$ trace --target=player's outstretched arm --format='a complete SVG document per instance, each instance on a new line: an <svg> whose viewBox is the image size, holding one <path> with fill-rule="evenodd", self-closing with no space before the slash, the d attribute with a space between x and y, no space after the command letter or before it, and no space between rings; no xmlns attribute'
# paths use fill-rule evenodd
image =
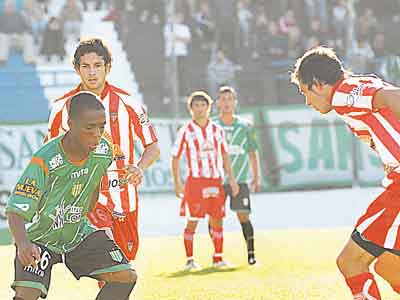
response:
<svg viewBox="0 0 400 300"><path fill-rule="evenodd" d="M40 260L40 253L39 248L35 245L28 239L25 227L25 221L23 217L15 213L7 212L7 216L9 227L14 239L17 246L18 259L19 259L22 265L27 266L32 265L30 266L35 266Z"/></svg>
<svg viewBox="0 0 400 300"><path fill-rule="evenodd" d="M137 165L140 169L144 171L154 163L160 156L160 149L157 141L151 144L146 146L145 147L143 153Z"/></svg>

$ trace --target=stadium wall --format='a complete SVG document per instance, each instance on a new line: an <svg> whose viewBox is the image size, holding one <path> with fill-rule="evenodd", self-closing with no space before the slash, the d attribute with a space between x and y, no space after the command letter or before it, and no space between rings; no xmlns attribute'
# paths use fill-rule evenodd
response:
<svg viewBox="0 0 400 300"><path fill-rule="evenodd" d="M252 120L255 124L259 141L264 192L298 189L310 189L331 188L357 185L364 186L379 185L383 172L381 165L375 154L365 145L358 141L334 114L323 116L303 106L293 106L284 107L259 107L240 111L244 116ZM0 244L10 242L9 237L1 229L6 227L4 211L7 200L12 188L33 154L42 144L43 138L47 128L47 123L36 123L32 124L0 124L0 240ZM172 192L173 186L172 178L170 174L170 154L178 125L188 119L176 119L169 117L157 117L152 119L157 132L162 150L160 159L145 173L143 182L140 188L140 192ZM136 153L141 153L140 145L136 145L137 149Z"/></svg>

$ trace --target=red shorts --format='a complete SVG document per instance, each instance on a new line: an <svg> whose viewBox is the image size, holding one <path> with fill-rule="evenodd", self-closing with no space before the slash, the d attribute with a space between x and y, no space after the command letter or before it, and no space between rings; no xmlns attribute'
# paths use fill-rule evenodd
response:
<svg viewBox="0 0 400 300"><path fill-rule="evenodd" d="M100 228L110 228L112 231L114 240L126 256L128 260L134 260L138 249L139 241L137 221L137 211L130 212L123 216L113 216L111 212L105 207L97 202L95 211L88 213L88 218L95 227Z"/></svg>
<svg viewBox="0 0 400 300"><path fill-rule="evenodd" d="M396 182L388 186L385 191L380 194L368 207L366 212L357 220L356 228L362 235L366 239L382 247L390 249L400 250L400 183Z"/></svg>
<svg viewBox="0 0 400 300"><path fill-rule="evenodd" d="M195 218L204 218L206 214L215 218L223 218L225 215L225 195L221 179L197 178L188 177L185 186L185 188L181 210L181 215L184 215L184 211L187 205L190 217Z"/></svg>

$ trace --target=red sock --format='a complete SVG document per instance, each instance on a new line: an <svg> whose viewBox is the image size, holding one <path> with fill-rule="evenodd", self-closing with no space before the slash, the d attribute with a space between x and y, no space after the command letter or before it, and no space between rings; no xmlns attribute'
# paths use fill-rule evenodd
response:
<svg viewBox="0 0 400 300"><path fill-rule="evenodd" d="M185 228L184 233L184 244L187 258L190 259L194 258L193 257L193 237L195 232L194 230Z"/></svg>
<svg viewBox="0 0 400 300"><path fill-rule="evenodd" d="M213 258L214 262L218 262L222 260L223 248L223 227L215 228L216 227L211 227L211 231L210 229L212 240L214 245L215 251L214 256Z"/></svg>
<svg viewBox="0 0 400 300"><path fill-rule="evenodd" d="M106 282L104 281L99 281L101 280L97 281L98 286L100 289L103 288Z"/></svg>
<svg viewBox="0 0 400 300"><path fill-rule="evenodd" d="M350 289L353 295L353 300L364 300L368 299L375 300L382 300L375 280L372 273L366 272L352 277L346 278L346 282Z"/></svg>

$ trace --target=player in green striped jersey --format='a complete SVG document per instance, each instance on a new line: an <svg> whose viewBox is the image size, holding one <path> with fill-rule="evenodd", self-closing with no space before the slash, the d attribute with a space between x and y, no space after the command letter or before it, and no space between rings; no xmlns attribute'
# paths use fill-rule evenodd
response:
<svg viewBox="0 0 400 300"><path fill-rule="evenodd" d="M249 215L251 211L249 184L252 191L258 192L260 189L260 168L255 129L250 121L235 115L237 100L235 91L232 87L224 86L219 89L217 104L219 115L215 120L224 130L228 145L228 150L235 178L240 187L239 194L233 198L229 184L224 185L226 194L230 199L230 208L235 211L242 228L243 234L246 241L248 256L248 262L251 266L256 263L254 248L254 230ZM250 169L252 174L252 179L250 176Z"/></svg>
<svg viewBox="0 0 400 300"><path fill-rule="evenodd" d="M15 186L7 205L6 210L10 230L14 238L16 247L15 270L15 279L12 286L15 291L15 300L36 300L40 297L45 298L50 284L52 266L63 261L77 279L85 276L103 280L107 282L95 300L127 299L136 281L136 274L119 248L103 231L95 231L85 215L94 207L98 195L101 179L113 159L112 144L102 136L106 121L104 108L96 95L90 92L80 92L71 99L68 124L70 129L67 133L50 141L36 152Z"/></svg>

